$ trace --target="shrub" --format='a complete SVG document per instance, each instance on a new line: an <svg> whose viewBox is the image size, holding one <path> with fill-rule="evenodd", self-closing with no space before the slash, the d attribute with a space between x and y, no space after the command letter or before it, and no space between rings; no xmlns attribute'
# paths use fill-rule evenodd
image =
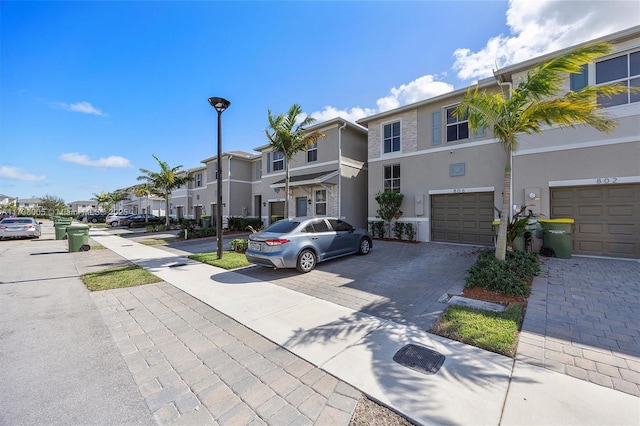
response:
<svg viewBox="0 0 640 426"><path fill-rule="evenodd" d="M183 229L179 232L178 236L179 238L188 239L202 238L205 237L216 236L216 228L200 228L198 229ZM186 233L186 238L184 237Z"/></svg>
<svg viewBox="0 0 640 426"><path fill-rule="evenodd" d="M232 239L230 242L230 246L232 250L238 252L243 253L247 250L248 246L248 240L246 239Z"/></svg>
<svg viewBox="0 0 640 426"><path fill-rule="evenodd" d="M246 217L229 217L227 220L227 226L230 231L246 231L251 227L255 229L259 229L263 226L263 222L260 218L252 217L244 218Z"/></svg>
<svg viewBox="0 0 640 426"><path fill-rule="evenodd" d="M405 227L405 223L396 221L393 226L393 231L396 239L402 239L402 237L404 233Z"/></svg>
<svg viewBox="0 0 640 426"><path fill-rule="evenodd" d="M406 234L409 241L414 241L415 239L415 231L412 223L405 223L404 228Z"/></svg>
<svg viewBox="0 0 640 426"><path fill-rule="evenodd" d="M476 263L468 270L469 276L467 277L465 287L468 288L480 287L486 290L499 292L506 295L520 297L529 295L530 287L527 282L540 272L540 265L538 255L534 253L524 252L507 252L505 261L501 261L496 259L492 250L483 250L479 255Z"/></svg>
<svg viewBox="0 0 640 426"><path fill-rule="evenodd" d="M384 237L385 229L385 225L384 221L370 221L369 224L372 236L375 238L382 238Z"/></svg>

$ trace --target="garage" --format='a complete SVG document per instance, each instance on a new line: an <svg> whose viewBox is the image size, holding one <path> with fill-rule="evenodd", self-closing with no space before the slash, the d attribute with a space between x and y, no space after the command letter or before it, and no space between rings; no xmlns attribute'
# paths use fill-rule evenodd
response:
<svg viewBox="0 0 640 426"><path fill-rule="evenodd" d="M621 184L615 185L580 186L574 187L550 187L550 208L551 218L572 218L576 221L573 238L573 253L577 254L631 258L640 258L640 184Z"/></svg>
<svg viewBox="0 0 640 426"><path fill-rule="evenodd" d="M431 195L431 241L440 242L471 244L493 246L494 242L492 223L494 216L494 192L476 192L472 193L440 194Z"/></svg>

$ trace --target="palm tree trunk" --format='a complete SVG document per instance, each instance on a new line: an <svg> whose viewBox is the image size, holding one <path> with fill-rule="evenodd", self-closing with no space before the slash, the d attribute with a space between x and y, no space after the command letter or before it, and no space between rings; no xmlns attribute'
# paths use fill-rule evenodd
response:
<svg viewBox="0 0 640 426"><path fill-rule="evenodd" d="M165 195L165 224L167 227L167 229L170 225L169 210L169 195L168 191Z"/></svg>
<svg viewBox="0 0 640 426"><path fill-rule="evenodd" d="M512 174L511 163L511 152L508 148L506 151L507 155L504 177L503 188L503 200L500 218L501 218L499 228L496 245L496 250L495 255L496 259L504 261L506 258L507 234L508 224L510 219L509 214L510 210L511 172Z"/></svg>
<svg viewBox="0 0 640 426"><path fill-rule="evenodd" d="M288 219L289 217L289 169L288 164L287 162L285 169L285 204L284 219Z"/></svg>

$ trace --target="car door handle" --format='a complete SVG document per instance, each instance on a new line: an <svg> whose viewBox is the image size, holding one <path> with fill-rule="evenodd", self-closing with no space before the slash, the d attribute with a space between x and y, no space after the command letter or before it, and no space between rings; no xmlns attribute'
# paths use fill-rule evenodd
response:
<svg viewBox="0 0 640 426"><path fill-rule="evenodd" d="M316 236L312 236L309 238L316 240L319 238Z"/></svg>

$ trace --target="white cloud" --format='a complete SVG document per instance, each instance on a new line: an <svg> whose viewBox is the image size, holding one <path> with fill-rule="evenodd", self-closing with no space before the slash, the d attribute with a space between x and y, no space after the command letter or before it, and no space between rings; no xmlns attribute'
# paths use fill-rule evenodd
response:
<svg viewBox="0 0 640 426"><path fill-rule="evenodd" d="M463 80L477 79L491 76L494 69L524 61L545 54L640 24L640 2L623 0L613 1L608 0L594 1L511 0L507 14L507 24L511 31L511 36L499 35L490 39L484 48L477 52L462 48L454 52L455 61L453 67L458 73L458 77Z"/></svg>
<svg viewBox="0 0 640 426"><path fill-rule="evenodd" d="M319 122L324 122L337 117L340 117L354 123L358 120L364 117L375 114L377 110L367 108L355 107L345 110L341 110L331 106L325 106L323 110L314 112L310 115Z"/></svg>
<svg viewBox="0 0 640 426"><path fill-rule="evenodd" d="M125 158L117 156L111 156L94 160L90 159L87 155L76 153L66 153L59 156L59 159L69 162L93 167L108 168L126 168L133 167L129 160Z"/></svg>
<svg viewBox="0 0 640 426"><path fill-rule="evenodd" d="M365 117L397 108L404 105L416 102L449 92L454 89L451 84L441 81L437 81L438 76L430 75L425 75L414 80L409 83L400 85L398 88L394 87L390 89L389 95L378 99L376 102L377 108L369 108L355 107L342 110L331 106L325 106L323 110L314 112L309 114L319 122L326 121L336 117L340 117L353 122Z"/></svg>
<svg viewBox="0 0 640 426"><path fill-rule="evenodd" d="M101 110L96 108L90 103L85 101L73 103L70 104L61 102L53 102L52 105L63 109L68 111L84 113L85 114L91 114L101 116L107 116Z"/></svg>
<svg viewBox="0 0 640 426"><path fill-rule="evenodd" d="M397 88L392 88L388 96L378 99L376 103L379 112L384 112L408 104L413 103L436 96L452 91L454 87L450 84L442 81L437 81L438 76L430 75L425 75L414 80Z"/></svg>
<svg viewBox="0 0 640 426"><path fill-rule="evenodd" d="M45 180L47 176L41 175L35 175L25 172L20 169L15 167L5 166L0 166L0 178L5 178L14 180L27 181L38 181Z"/></svg>

